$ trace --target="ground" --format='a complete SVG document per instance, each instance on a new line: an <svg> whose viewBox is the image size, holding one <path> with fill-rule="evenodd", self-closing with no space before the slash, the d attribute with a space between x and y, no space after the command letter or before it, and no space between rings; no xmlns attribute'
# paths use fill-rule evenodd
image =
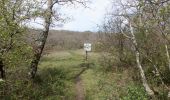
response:
<svg viewBox="0 0 170 100"><path fill-rule="evenodd" d="M44 77L48 77L48 79L45 78L45 82L49 82L49 88L45 89L45 91L49 91L46 97L47 98L51 100L58 98L57 100L108 100L116 100L120 98L122 96L126 94L125 92L126 92L127 85L131 84L129 76L127 71L117 72L107 72L103 71L102 66L100 66L99 61L100 55L99 53L89 52L88 59L88 61L85 61L85 52L82 50L66 50L68 51L63 51L51 52L43 56L43 57L39 66L39 69L38 74L41 78Z"/></svg>
<svg viewBox="0 0 170 100"><path fill-rule="evenodd" d="M24 67L17 67L12 70L8 72L8 79L4 82L0 82L0 98L3 100L147 100L146 94L143 88L141 88L141 83L137 84L132 77L132 73L134 68L130 68L123 66L119 68L115 65L109 64L107 62L103 66L103 57L101 57L101 52L89 52L87 62L85 59L85 52L82 50L65 50L61 51L51 51L43 55L38 67L38 71L34 80L30 80L28 77L28 69ZM108 67L112 69L105 68L108 64L111 67Z"/></svg>

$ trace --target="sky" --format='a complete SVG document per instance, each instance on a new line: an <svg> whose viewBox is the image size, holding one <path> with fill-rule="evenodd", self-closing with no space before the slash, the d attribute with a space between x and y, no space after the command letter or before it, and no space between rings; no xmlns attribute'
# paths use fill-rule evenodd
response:
<svg viewBox="0 0 170 100"><path fill-rule="evenodd" d="M90 7L88 8L81 7L79 8L74 9L76 8L69 9L71 8L65 8L64 11L66 14L66 15L71 16L72 19L73 17L73 20L71 20L65 24L62 28L57 28L60 29L68 30L83 31L97 31L97 25L100 25L104 19L104 15L105 15L107 10L110 3L110 0L92 0L91 4L87 5Z"/></svg>
<svg viewBox="0 0 170 100"><path fill-rule="evenodd" d="M107 11L111 5L110 2L111 4L110 0L91 0L91 1L88 5L87 3L88 8L86 8L82 6L77 6L61 7L59 10L60 13L61 11L63 15L69 17L69 20L65 21L67 22L63 24L61 28L61 26L56 26L51 28L51 29L58 30L62 30L79 31L97 31L97 25L99 25L103 22L104 18L105 15ZM32 23L29 25L34 27L41 28L43 27L39 24L37 24L37 22L41 22L40 19L38 19L37 18L36 23Z"/></svg>

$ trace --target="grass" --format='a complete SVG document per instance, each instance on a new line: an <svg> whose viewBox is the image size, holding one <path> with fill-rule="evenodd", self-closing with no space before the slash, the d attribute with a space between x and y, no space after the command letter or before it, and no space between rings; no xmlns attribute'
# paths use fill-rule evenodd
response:
<svg viewBox="0 0 170 100"><path fill-rule="evenodd" d="M86 100L118 100L123 97L126 96L127 92L127 87L132 84L133 84L130 77L127 76L129 76L127 72L117 73L119 72L104 72L100 69L88 69L82 76L84 85L86 88Z"/></svg>
<svg viewBox="0 0 170 100"><path fill-rule="evenodd" d="M117 72L111 71L107 72L103 70L101 65L100 64L98 58L101 56L97 53L93 52L89 53L88 61L85 61L85 54L83 50L77 50L73 51L71 50L67 50L69 51L52 52L46 55L44 55L40 62L38 72L34 82L31 82L31 81L24 78L23 79L19 78L15 80L11 81L11 82L8 87L10 87L11 91L7 95L3 97L6 100L16 100L20 99L25 100L76 100L76 90L75 85L76 87L75 77L79 75L80 75L81 81L84 91L85 99L88 100L116 100L125 97L127 93L128 87L129 86L131 86L135 83L133 83L128 70L126 70L122 72ZM17 77L11 74L11 79L15 79ZM21 77L23 77L22 74Z"/></svg>

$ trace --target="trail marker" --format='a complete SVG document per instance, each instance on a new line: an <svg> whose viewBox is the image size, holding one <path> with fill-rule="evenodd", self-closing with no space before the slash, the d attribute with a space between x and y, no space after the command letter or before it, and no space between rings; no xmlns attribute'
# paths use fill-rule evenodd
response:
<svg viewBox="0 0 170 100"><path fill-rule="evenodd" d="M90 52L91 50L91 43L84 43L84 50Z"/></svg>
<svg viewBox="0 0 170 100"><path fill-rule="evenodd" d="M92 44L90 43L84 43L84 49L86 53L86 62L88 57L88 52L92 51L91 50L91 48Z"/></svg>

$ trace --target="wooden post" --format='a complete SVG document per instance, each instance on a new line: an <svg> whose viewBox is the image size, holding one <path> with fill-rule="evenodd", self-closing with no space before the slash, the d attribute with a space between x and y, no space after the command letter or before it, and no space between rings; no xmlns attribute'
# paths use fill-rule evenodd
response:
<svg viewBox="0 0 170 100"><path fill-rule="evenodd" d="M86 51L86 62L88 59L88 51Z"/></svg>
<svg viewBox="0 0 170 100"><path fill-rule="evenodd" d="M92 51L91 50L91 43L84 43L84 49L86 54L85 55L85 61L89 60L88 59L88 52Z"/></svg>

